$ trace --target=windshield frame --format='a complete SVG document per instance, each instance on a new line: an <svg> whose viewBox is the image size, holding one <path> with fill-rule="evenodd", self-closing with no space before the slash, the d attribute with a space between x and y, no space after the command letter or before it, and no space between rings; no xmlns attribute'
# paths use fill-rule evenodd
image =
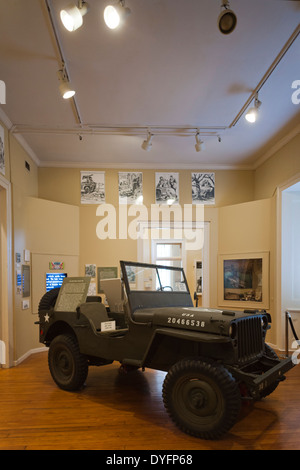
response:
<svg viewBox="0 0 300 470"><path fill-rule="evenodd" d="M160 270L176 272L180 274L181 281L180 282L183 286L183 288L178 290L186 293L190 293L189 287L187 281L184 270L182 267L167 266L165 265L134 262L120 261L123 282L124 282L127 294L134 292L150 292L154 293L159 292L171 293L179 291L177 290L166 290L166 288L170 286L163 285L161 278ZM151 288L147 289L132 288L132 284L128 278L128 274L127 267L146 269L153 269L156 274L156 279L159 283L159 287L155 289Z"/></svg>

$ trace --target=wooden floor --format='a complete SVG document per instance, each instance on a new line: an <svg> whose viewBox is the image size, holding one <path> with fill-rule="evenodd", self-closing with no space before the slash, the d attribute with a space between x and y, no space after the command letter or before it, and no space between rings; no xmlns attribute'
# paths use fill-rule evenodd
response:
<svg viewBox="0 0 300 470"><path fill-rule="evenodd" d="M205 441L186 435L176 428L167 415L162 402L161 391L165 373L149 370L132 372L125 375L119 373L119 364L115 363L109 366L90 368L86 386L82 391L75 393L62 391L54 384L48 370L47 353L43 352L32 356L18 366L10 369L0 369L0 450L32 449L101 450L237 450L300 449L300 366L295 367L287 375L287 380L281 384L273 394L252 406L243 406L240 418L225 438L218 441Z"/></svg>

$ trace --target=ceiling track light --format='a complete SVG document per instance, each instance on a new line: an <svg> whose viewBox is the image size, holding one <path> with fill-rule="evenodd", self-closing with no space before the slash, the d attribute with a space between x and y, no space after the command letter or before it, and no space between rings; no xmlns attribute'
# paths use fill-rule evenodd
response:
<svg viewBox="0 0 300 470"><path fill-rule="evenodd" d="M200 135L199 131L198 131L195 137L196 138L196 142L195 147L196 151L199 152L203 150L205 150L205 146L204 142L200 139Z"/></svg>
<svg viewBox="0 0 300 470"><path fill-rule="evenodd" d="M116 5L108 5L104 10L104 20L107 26L111 29L115 29L123 23L123 22L126 18L131 12L131 10L127 7L125 7L125 2L124 0L120 0Z"/></svg>
<svg viewBox="0 0 300 470"><path fill-rule="evenodd" d="M57 72L60 83L59 87L61 94L64 99L69 99L75 95L75 91L71 88L70 83L65 70L64 67Z"/></svg>
<svg viewBox="0 0 300 470"><path fill-rule="evenodd" d="M221 33L227 35L231 33L232 33L236 26L237 22L237 18L235 14L229 7L229 1L227 0L222 0L221 11L221 12L218 18L218 26Z"/></svg>
<svg viewBox="0 0 300 470"><path fill-rule="evenodd" d="M148 136L146 140L144 140L141 146L142 149L146 151L150 151L152 147L152 143L153 133L152 135L149 131L148 134Z"/></svg>
<svg viewBox="0 0 300 470"><path fill-rule="evenodd" d="M254 101L254 106L248 109L247 114L246 112L245 119L250 123L255 123L257 119L259 109L262 103L260 102L258 98L258 94L256 94Z"/></svg>
<svg viewBox="0 0 300 470"><path fill-rule="evenodd" d="M88 4L84 0L80 0L77 7L75 4L71 4L60 12L60 17L63 24L66 29L71 32L76 30L82 26L83 22L83 16L88 12L89 8Z"/></svg>

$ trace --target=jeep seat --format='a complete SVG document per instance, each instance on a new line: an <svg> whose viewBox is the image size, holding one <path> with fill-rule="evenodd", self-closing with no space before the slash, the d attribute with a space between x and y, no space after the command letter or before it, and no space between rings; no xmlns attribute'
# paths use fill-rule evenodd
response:
<svg viewBox="0 0 300 470"><path fill-rule="evenodd" d="M100 330L101 330L101 323L104 322L109 321L109 318L107 314L106 308L104 304L99 302L88 302L80 305L79 310L80 308L80 313L84 315L89 321L91 325L95 331Z"/></svg>

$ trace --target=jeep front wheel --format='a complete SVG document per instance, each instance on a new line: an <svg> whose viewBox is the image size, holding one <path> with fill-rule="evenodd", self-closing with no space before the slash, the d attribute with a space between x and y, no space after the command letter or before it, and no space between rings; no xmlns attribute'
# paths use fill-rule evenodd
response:
<svg viewBox="0 0 300 470"><path fill-rule="evenodd" d="M49 368L53 379L60 388L64 390L72 391L80 389L83 385L88 375L88 362L85 356L80 353L79 347L76 338L70 335L60 335L55 337L51 343L49 348L48 359Z"/></svg>
<svg viewBox="0 0 300 470"><path fill-rule="evenodd" d="M235 381L227 370L219 364L211 362L201 361L197 359L187 359L174 364L170 369L165 379L163 386L163 398L166 409L172 419L181 430L189 434L205 439L218 439L223 435L233 426L237 419L240 410L241 402L239 390Z"/></svg>

